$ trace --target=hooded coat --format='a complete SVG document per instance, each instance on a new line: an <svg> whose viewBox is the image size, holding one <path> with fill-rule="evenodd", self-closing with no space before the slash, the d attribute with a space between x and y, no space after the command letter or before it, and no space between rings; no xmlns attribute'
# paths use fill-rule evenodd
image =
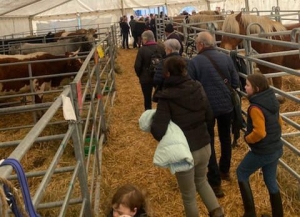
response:
<svg viewBox="0 0 300 217"><path fill-rule="evenodd" d="M166 132L170 121L173 121L183 132L188 142L191 153L209 144L210 138L207 128L207 123L213 120L213 115L203 88L200 82L192 80L189 76L170 76L164 80L164 85L162 90L157 92L158 103L156 112L153 117L153 121L151 127L151 132L154 138L158 141L162 139Z"/></svg>

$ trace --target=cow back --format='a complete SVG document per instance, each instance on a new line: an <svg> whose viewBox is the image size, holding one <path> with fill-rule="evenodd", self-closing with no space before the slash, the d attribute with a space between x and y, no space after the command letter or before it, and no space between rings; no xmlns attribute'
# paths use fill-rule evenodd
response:
<svg viewBox="0 0 300 217"><path fill-rule="evenodd" d="M18 92L25 86L30 84L29 80L21 79L9 82L1 82L1 80L13 79L24 78L29 78L29 73L28 64L24 61L47 60L56 60L58 61L46 62L32 62L31 64L32 76L36 77L38 84L41 84L45 82L51 83L51 87L55 87L59 86L62 80L67 77L72 77L69 75L64 75L64 73L75 72L79 71L82 64L79 59L61 59L67 56L57 56L47 53L36 53L38 54L22 55L17 55L23 59L11 57L13 55L0 55L0 88L0 92L8 92L13 91ZM1 65L1 64L6 63L24 63L24 64L5 65ZM56 77L45 77L51 75L55 75L60 73L60 76ZM7 56L6 58L3 56Z"/></svg>

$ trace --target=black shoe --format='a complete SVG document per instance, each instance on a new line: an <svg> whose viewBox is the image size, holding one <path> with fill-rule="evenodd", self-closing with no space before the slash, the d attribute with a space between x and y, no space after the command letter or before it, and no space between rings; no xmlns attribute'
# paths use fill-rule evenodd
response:
<svg viewBox="0 0 300 217"><path fill-rule="evenodd" d="M213 187L212 188L213 192L214 190L215 195L217 198L221 198L225 196L225 195L221 187L222 186L215 186Z"/></svg>
<svg viewBox="0 0 300 217"><path fill-rule="evenodd" d="M231 181L230 173L228 172L229 173L224 173L220 172L221 179L227 181Z"/></svg>

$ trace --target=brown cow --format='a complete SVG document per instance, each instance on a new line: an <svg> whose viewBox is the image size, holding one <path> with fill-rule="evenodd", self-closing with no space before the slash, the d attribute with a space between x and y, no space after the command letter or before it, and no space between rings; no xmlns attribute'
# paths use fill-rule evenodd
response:
<svg viewBox="0 0 300 217"><path fill-rule="evenodd" d="M66 56L58 56L52 55L48 53L43 52L39 52L25 55L0 55L0 95L10 95L20 93L31 92L29 74L28 63L20 64L8 65L4 65L4 63L16 63L28 61L45 60L52 60L56 59L65 58L64 59L51 62L43 62L31 63L32 75L34 78L30 80L32 80L33 88L36 93L41 92L50 87L58 87L63 79L71 76L69 75L54 77L45 77L48 76L62 74L70 72L77 72L80 68L82 64L81 59L70 59L65 57L70 57L76 55L73 53L66 53ZM35 102L38 103L42 102L42 95L35 95ZM2 80L15 79L12 81L4 81ZM22 78L29 78L25 79Z"/></svg>

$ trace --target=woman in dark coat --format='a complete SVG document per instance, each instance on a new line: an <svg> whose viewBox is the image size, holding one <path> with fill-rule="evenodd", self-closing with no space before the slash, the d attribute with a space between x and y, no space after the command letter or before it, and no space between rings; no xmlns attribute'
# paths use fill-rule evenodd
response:
<svg viewBox="0 0 300 217"><path fill-rule="evenodd" d="M194 160L194 167L188 171L176 172L175 174L182 198L185 211L187 217L199 217L199 212L196 197L196 192L198 192L209 212L211 217L220 217L224 216L223 210L220 206L212 189L207 181L206 174L207 167L211 153L210 138L207 128L207 123L212 121L213 116L206 95L202 86L199 82L193 80L188 76L186 68L186 60L178 55L167 58L164 62L164 67L163 74L165 78L162 90L157 92L158 103L156 112L153 117L153 121L151 127L151 132L154 138L159 141L162 139L166 132L170 121L178 125L183 132L186 138Z"/></svg>

